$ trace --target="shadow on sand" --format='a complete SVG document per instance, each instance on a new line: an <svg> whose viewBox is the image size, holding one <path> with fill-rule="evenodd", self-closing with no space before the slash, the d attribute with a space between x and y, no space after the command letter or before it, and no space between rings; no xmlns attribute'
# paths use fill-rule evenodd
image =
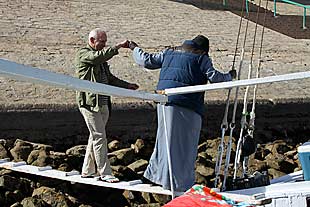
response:
<svg viewBox="0 0 310 207"><path fill-rule="evenodd" d="M275 18L272 10L267 10L266 13L265 27L272 30L293 38L298 39L310 39L310 16L306 16L306 26L308 25L308 29L302 29L303 19L303 15L301 7L296 7L296 10L300 11L300 15L282 15L278 13ZM242 7L242 0L227 0L227 4L225 7L222 0L169 0L180 3L190 4L199 8L203 10L216 10L229 11L239 16L241 15ZM265 3L259 7L255 4L249 2L249 20L256 23L256 17L258 9L260 13L258 23L259 25L263 25L264 19L265 7ZM269 0L268 5L272 4L273 6L273 1ZM305 1L301 0L299 1Z"/></svg>

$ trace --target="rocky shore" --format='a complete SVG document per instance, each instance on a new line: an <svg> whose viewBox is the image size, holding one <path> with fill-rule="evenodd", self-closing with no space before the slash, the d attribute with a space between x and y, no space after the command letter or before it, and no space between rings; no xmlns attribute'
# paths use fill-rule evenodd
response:
<svg viewBox="0 0 310 207"><path fill-rule="evenodd" d="M0 172L0 205L10 207L49 207L53 206L70 207L106 207L113 206L158 207L169 201L169 197L161 195L109 189L100 187L88 186L80 184L72 184L67 182L24 174L2 169ZM76 170L80 171L86 147L85 145L79 145L68 149L64 152L60 152L54 151L53 146L41 144L16 139L14 142L5 140L0 140L0 159L7 158L16 161L26 161L28 164L38 166L51 166L55 169L66 171ZM282 176L301 169L298 159L297 150L296 150L300 143L288 143L282 140L278 140L271 143L265 144L259 144L256 152L251 157L249 165L249 172L259 171L268 173L270 179ZM153 148L153 143L143 141L143 139L138 139L131 143L123 143L116 139L108 143L109 151L109 157L114 174L122 180L130 180L139 179L146 167ZM214 178L214 171L215 159L220 138L212 138L214 139L201 140L198 150L199 153L196 162L196 183L208 186L213 186ZM230 159L234 160L234 153ZM235 150L235 144L232 149Z"/></svg>

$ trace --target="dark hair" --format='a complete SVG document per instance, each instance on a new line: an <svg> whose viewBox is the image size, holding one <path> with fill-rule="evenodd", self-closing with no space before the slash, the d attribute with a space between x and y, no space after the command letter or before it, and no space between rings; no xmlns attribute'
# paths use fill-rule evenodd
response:
<svg viewBox="0 0 310 207"><path fill-rule="evenodd" d="M184 41L182 46L184 50L189 51L195 53L208 53L209 51L209 42L208 38L202 35L198 35L193 39L192 40L188 40Z"/></svg>
<svg viewBox="0 0 310 207"><path fill-rule="evenodd" d="M192 41L196 44L197 48L201 49L207 52L208 54L209 50L209 39L206 37L202 35L199 35L195 37Z"/></svg>

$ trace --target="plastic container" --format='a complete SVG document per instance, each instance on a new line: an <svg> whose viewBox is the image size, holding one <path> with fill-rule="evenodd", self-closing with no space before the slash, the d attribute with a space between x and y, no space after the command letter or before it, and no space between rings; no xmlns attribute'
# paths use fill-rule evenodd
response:
<svg viewBox="0 0 310 207"><path fill-rule="evenodd" d="M299 160L301 164L304 176L304 180L310 181L310 142L307 142L297 148Z"/></svg>

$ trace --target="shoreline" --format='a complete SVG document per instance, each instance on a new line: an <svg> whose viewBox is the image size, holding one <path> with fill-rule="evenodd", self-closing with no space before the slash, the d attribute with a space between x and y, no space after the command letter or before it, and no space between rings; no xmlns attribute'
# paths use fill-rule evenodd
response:
<svg viewBox="0 0 310 207"><path fill-rule="evenodd" d="M17 138L35 142L41 142L52 145L57 149L64 148L64 146L71 146L87 143L88 136L88 132L83 119L76 105L72 104L66 105L45 105L20 105L0 106L0 120L6 120L0 123L0 137L5 139L12 140ZM255 134L258 143L265 143L280 139L295 143L309 141L310 127L310 99L290 99L288 100L258 100L256 107ZM124 142L130 142L138 137L148 140L155 140L157 127L157 123L156 104L152 103L114 103L112 106L112 113L107 125L107 135L109 141L116 138ZM205 104L206 111L201 132L201 140L220 137L220 127L224 113L225 103L220 101L210 101ZM234 133L234 137L239 137L238 134L240 127L241 112L244 104L239 100L236 116L236 129ZM231 120L233 105L231 103L228 118L229 123ZM251 106L249 102L248 106Z"/></svg>

